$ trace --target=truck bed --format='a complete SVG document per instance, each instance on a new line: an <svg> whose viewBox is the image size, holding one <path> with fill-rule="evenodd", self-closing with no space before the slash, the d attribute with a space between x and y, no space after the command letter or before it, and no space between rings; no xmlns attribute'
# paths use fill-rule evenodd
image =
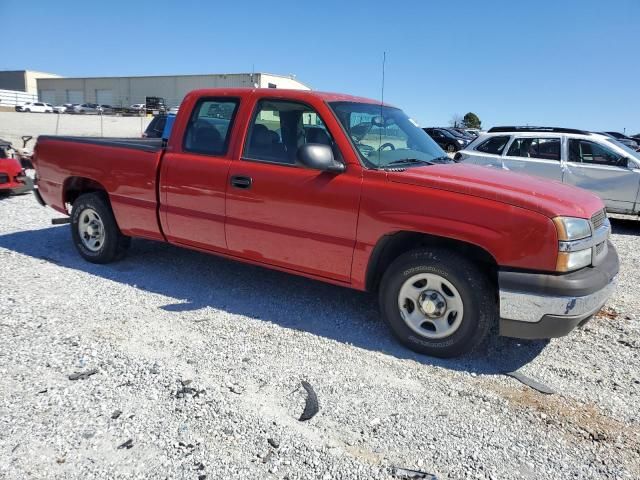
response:
<svg viewBox="0 0 640 480"><path fill-rule="evenodd" d="M34 151L34 164L38 172L38 190L47 204L61 212L67 212L67 205L74 202L74 191L86 190L87 185L107 192L120 229L124 234L155 239L164 239L157 220L157 174L163 151L162 139L85 137L63 136L40 136Z"/></svg>

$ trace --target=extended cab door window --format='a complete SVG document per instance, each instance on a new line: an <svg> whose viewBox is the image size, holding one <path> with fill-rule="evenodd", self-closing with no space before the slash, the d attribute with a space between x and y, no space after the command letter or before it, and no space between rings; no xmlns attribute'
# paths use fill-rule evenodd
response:
<svg viewBox="0 0 640 480"><path fill-rule="evenodd" d="M183 143L183 151L188 152L220 156L226 154L233 122L238 105L238 99L227 99L203 98L195 105L185 132Z"/></svg>
<svg viewBox="0 0 640 480"><path fill-rule="evenodd" d="M258 103L246 138L243 157L244 159L291 165L297 165L296 155L298 148L306 143L324 144L332 147L335 157L339 159L339 151L335 146L334 142L323 121L314 109L302 103L279 100L263 100Z"/></svg>

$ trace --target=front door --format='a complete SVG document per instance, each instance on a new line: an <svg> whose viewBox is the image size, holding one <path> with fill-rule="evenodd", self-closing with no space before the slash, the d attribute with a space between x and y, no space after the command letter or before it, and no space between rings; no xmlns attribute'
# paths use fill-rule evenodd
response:
<svg viewBox="0 0 640 480"><path fill-rule="evenodd" d="M621 213L633 213L640 183L640 172L635 165L635 163L627 165L627 159L613 150L596 142L580 139L568 139L568 160L565 167L563 177L563 182L589 190L601 197L609 211Z"/></svg>
<svg viewBox="0 0 640 480"><path fill-rule="evenodd" d="M354 165L349 165L346 171L341 173L329 173L302 167L296 160L297 149L304 143L321 143L333 146L335 158L341 157L330 133L316 110L305 104L285 100L263 99L258 101L247 133L242 158L231 163L227 189L226 212L227 221L226 230L229 251L245 258L344 282L349 282L356 235L356 227L362 178L361 169Z"/></svg>

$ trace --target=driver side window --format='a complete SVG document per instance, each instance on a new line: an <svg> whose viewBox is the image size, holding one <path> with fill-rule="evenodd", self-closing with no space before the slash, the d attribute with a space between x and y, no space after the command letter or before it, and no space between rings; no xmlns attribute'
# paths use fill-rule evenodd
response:
<svg viewBox="0 0 640 480"><path fill-rule="evenodd" d="M296 158L298 147L309 143L331 145L335 156L337 149L331 136L323 121L314 109L304 104L289 101L264 99L258 102L245 142L243 158L252 160L293 165L297 162Z"/></svg>

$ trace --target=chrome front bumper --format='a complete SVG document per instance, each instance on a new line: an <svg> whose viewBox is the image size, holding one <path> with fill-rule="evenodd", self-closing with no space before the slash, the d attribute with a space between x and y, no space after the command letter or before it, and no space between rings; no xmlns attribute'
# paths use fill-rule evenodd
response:
<svg viewBox="0 0 640 480"><path fill-rule="evenodd" d="M599 311L614 292L618 280L619 262L617 252L611 243L607 242L604 255L600 257L597 265L566 274L552 274L505 271L498 272L500 289L499 293L500 305L500 334L506 336L534 339L559 337L567 334Z"/></svg>
<svg viewBox="0 0 640 480"><path fill-rule="evenodd" d="M591 294L583 296L550 296L500 290L500 318L524 322L538 322L545 316L563 317L561 316L576 317L580 316L587 317L597 312L606 302L613 293L617 284L617 275L604 288Z"/></svg>

